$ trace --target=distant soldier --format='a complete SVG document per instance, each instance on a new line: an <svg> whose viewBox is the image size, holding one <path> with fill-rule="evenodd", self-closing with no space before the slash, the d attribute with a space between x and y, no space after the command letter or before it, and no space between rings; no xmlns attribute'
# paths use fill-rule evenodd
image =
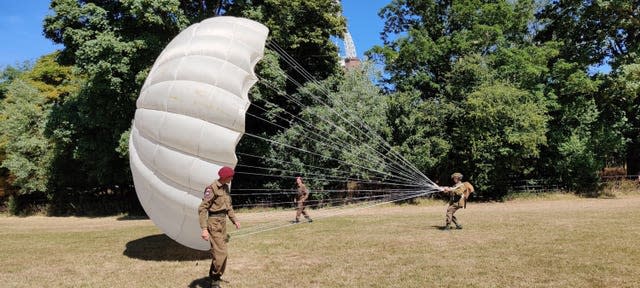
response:
<svg viewBox="0 0 640 288"><path fill-rule="evenodd" d="M297 206L295 219L292 223L300 223L299 219L300 215L304 215L308 222L313 222L306 211L305 202L309 196L309 192L306 186L303 182L301 177L297 177L296 180L298 187L297 193L294 202Z"/></svg>
<svg viewBox="0 0 640 288"><path fill-rule="evenodd" d="M470 194L474 192L473 186L468 182L461 182L463 175L457 172L453 174L452 173L451 177L454 182L454 186L450 187L441 187L443 192L447 194L450 197L446 215L446 221L445 225L444 230L450 230L450 224L454 223L457 229L462 229L462 225L459 224L455 215L454 215L457 210L461 208L466 208L466 201Z"/></svg>
<svg viewBox="0 0 640 288"><path fill-rule="evenodd" d="M210 242L211 248L212 261L209 272L211 280L211 288L220 288L220 280L225 270L228 253L227 246L228 236L226 230L226 221L227 215L238 230L240 228L240 224L237 219L233 209L229 192L229 184L232 180L234 175L234 170L229 167L223 167L218 171L219 179L205 188L203 199L198 209L200 226L202 230L201 235L202 239Z"/></svg>

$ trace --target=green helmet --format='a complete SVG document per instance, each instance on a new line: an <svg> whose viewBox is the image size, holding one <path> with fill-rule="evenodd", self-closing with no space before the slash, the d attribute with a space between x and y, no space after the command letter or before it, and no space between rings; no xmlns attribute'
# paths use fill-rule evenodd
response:
<svg viewBox="0 0 640 288"><path fill-rule="evenodd" d="M461 180L462 180L463 176L461 173L457 172L455 174L454 172L451 176L452 179L457 177L458 178Z"/></svg>

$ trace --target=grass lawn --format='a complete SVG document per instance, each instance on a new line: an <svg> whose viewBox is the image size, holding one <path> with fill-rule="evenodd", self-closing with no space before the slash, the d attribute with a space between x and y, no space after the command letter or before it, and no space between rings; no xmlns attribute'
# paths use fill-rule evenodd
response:
<svg viewBox="0 0 640 288"><path fill-rule="evenodd" d="M311 217L317 216L317 221L231 239L229 256L223 287L640 287L640 196L625 196L614 199L586 199L570 197L510 201L503 203L470 203L467 209L456 214L464 226L463 230L441 231L446 205L442 202L428 202L418 205L390 205L358 210L345 210L339 216L323 218L323 211L310 210ZM128 220L115 217L98 218L14 217L0 216L0 287L206 287L210 262L208 253L185 248L165 236L148 220ZM265 221L271 222L292 220L294 211L273 211L260 213L244 212L237 214L246 230Z"/></svg>

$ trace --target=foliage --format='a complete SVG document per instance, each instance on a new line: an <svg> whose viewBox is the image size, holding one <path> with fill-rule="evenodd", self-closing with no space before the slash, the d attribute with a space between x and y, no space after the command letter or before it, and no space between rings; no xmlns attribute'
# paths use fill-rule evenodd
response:
<svg viewBox="0 0 640 288"><path fill-rule="evenodd" d="M56 186L92 187L101 185L131 182L127 158L122 156L126 151L126 135L133 117L138 92L154 60L169 40L188 25L216 15L229 15L244 16L266 24L271 30L270 40L299 59L304 55L313 55L307 62L312 75L325 77L337 71L336 59L337 49L329 37L343 31L344 20L337 14L339 5L329 0L305 1L180 1L176 0L156 1L129 0L125 1L94 1L52 0L51 7L53 14L45 17L44 26L45 35L57 43L63 44L60 61L73 64L88 78L78 93L54 108L50 128L58 150L56 164ZM293 91L282 79L286 70L279 68L285 63L268 51L264 63L258 67L258 73L265 71L265 79L277 84L276 90L283 89L289 93ZM268 88L258 87L258 99L270 100L285 108L289 105ZM249 141L239 146L239 151L262 147L263 143ZM255 134L272 134L275 132L259 130ZM249 110L257 115L264 116L268 113ZM68 177L68 175L83 175L86 177Z"/></svg>
<svg viewBox="0 0 640 288"><path fill-rule="evenodd" d="M440 171L439 166L446 158L452 147L448 136L443 128L447 125L448 116L455 107L450 102L445 103L433 99L422 101L418 92L398 92L388 97L387 121L392 130L391 142L396 150L427 175L438 175ZM448 173L444 170L443 174Z"/></svg>
<svg viewBox="0 0 640 288"><path fill-rule="evenodd" d="M15 67L10 65L3 68L0 72L0 100L6 97L7 87L11 84L13 80L18 79L22 73L32 68L32 64L29 62L24 62L24 63Z"/></svg>
<svg viewBox="0 0 640 288"><path fill-rule="evenodd" d="M426 172L445 182L453 171L461 171L489 196L497 197L506 192L511 178L529 175L534 171L527 166L540 157L540 148L546 144L547 108L548 103L543 92L548 72L547 62L558 54L556 45L532 43L528 27L533 20L533 1L428 1L416 2L399 0L388 5L379 13L386 21L383 33L384 47L375 47L366 53L383 64L389 76L386 81L399 93L389 95L392 103L403 103L416 107L391 111L400 122L411 118L411 125L396 125L393 142ZM399 133L405 129L414 129L406 133Z"/></svg>
<svg viewBox="0 0 640 288"><path fill-rule="evenodd" d="M45 97L48 102L55 101L61 101L71 94L76 93L79 88L79 82L81 79L72 70L72 66L64 66L57 63L56 60L59 56L59 52L56 52L43 56L36 61L31 69L24 72L21 78L39 91L42 97Z"/></svg>
<svg viewBox="0 0 640 288"><path fill-rule="evenodd" d="M573 77L555 77L558 84L568 79L570 83L578 84L575 80L584 79L583 84L572 86L578 89L589 88L588 96L594 99L596 108L601 113L591 129L597 133L591 136L597 144L587 149L599 157L597 166L627 164L630 174L640 170L640 154L638 132L640 124L636 107L638 106L637 93L626 93L622 85L614 84L624 82L629 75L625 71L636 62L640 51L640 24L637 20L638 14L638 2L633 0L613 1L546 1L538 14L541 29L534 37L539 41L557 41L561 42L558 64L569 63L575 66L574 71ZM558 90L554 87L554 93L561 100L565 93L567 97L563 104L571 101L576 94L569 90ZM608 68L609 64L612 71L607 74L592 76L584 75L590 69ZM604 85L596 84L597 89L586 80L604 81ZM552 128L573 128L563 123L559 123ZM567 142L571 136L565 133L565 140L552 142ZM561 119L558 115L553 118Z"/></svg>
<svg viewBox="0 0 640 288"><path fill-rule="evenodd" d="M315 189L338 187L344 188L348 179L359 179L364 182L380 180L389 168L385 160L394 157L389 155L387 147L383 138L389 135L391 131L385 116L386 106L386 99L368 78L369 66L365 65L360 69L348 70L343 77L332 77L320 82L309 83L295 97L301 101L309 101L315 104L304 107L298 119L292 119L293 125L289 128L280 132L274 139L277 143L272 146L271 159L287 159L287 161L270 163L275 167L295 173L283 173L292 176L300 175L310 180ZM299 149L290 149L295 146Z"/></svg>
<svg viewBox="0 0 640 288"><path fill-rule="evenodd" d="M530 163L540 156L540 147L546 144L546 135L548 118L543 93L533 93L502 83L496 83L491 85L482 86L469 95L459 113L463 113L461 125L454 130L453 143L457 163L472 171L480 191L492 191L493 196L503 195L507 191L508 180L514 176L521 177L526 177L533 172Z"/></svg>
<svg viewBox="0 0 640 288"><path fill-rule="evenodd" d="M40 95L38 90L21 80L15 80L7 87L7 96L3 101L3 105L0 114L0 147L6 154L0 166L7 169L12 174L11 184L19 188L19 193L26 194L35 191L46 192L48 184L51 160L53 156L49 141L44 135L46 120L50 112L50 104L46 104L46 99Z"/></svg>
<svg viewBox="0 0 640 288"><path fill-rule="evenodd" d="M58 188L67 186L94 187L98 185L127 183L131 182L126 159L120 158L116 149L120 143L121 135L130 127L135 107L135 99L148 70L164 45L188 23L186 17L179 11L180 1L85 1L55 0L50 3L53 14L46 17L44 23L45 35L57 43L65 44L59 60L72 64L87 77L86 82L80 87L80 91L55 107L49 129L56 144L55 183ZM84 175L79 177L69 175Z"/></svg>
<svg viewBox="0 0 640 288"><path fill-rule="evenodd" d="M640 171L640 27L636 1L535 1L433 0L421 1L393 0L379 12L385 23L381 36L384 44L367 51L368 58L383 66L383 79L376 79L384 91L373 86L369 69L344 73L337 64L337 47L330 39L343 33L345 21L340 14L340 5L332 0L202 0L51 0L51 14L44 19L43 30L47 37L65 48L31 63L5 67L0 73L0 174L22 193L42 192L60 202L98 192L96 187L127 186L132 182L128 166L128 137L139 89L159 52L176 34L191 24L216 15L242 16L261 22L270 29L266 53L255 69L261 80L251 91L252 104L246 118L247 134L236 148L242 165L272 167L265 174L281 175L299 173L316 181L310 184L320 188L344 185L348 179L374 180L392 170L390 154L399 153L426 174L447 185L452 171L462 171L484 196L500 197L517 178L546 178L572 190L587 191L599 186L598 171L607 165L627 166L629 175ZM291 183L258 176L239 183L234 187L290 187ZM318 153L295 152L273 143L277 141ZM249 154L283 160L266 162ZM314 124L319 129L312 131L305 122ZM361 130L365 123L372 131Z"/></svg>
<svg viewBox="0 0 640 288"><path fill-rule="evenodd" d="M443 93L446 82L446 75L451 71L453 66L460 58L473 53L484 55L490 54L501 48L505 48L524 41L523 35L527 32L527 23L531 18L533 1L483 1L477 0L451 1L414 1L398 0L393 1L381 10L379 15L386 20L382 37L384 41L384 47L374 47L368 54L384 64L389 77L388 81L394 84L400 91L416 89L422 93L422 98L437 97Z"/></svg>

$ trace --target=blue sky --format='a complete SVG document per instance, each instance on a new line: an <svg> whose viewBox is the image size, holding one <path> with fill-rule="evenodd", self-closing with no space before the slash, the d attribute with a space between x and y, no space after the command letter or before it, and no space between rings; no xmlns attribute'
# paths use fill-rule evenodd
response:
<svg viewBox="0 0 640 288"><path fill-rule="evenodd" d="M0 0L0 38L2 43L0 47L0 68L28 60L32 61L41 56L62 48L44 37L42 31L42 23L45 15L48 14L49 0ZM356 46L358 55L362 56L364 51L381 42L379 35L383 27L383 22L377 15L378 11L391 0L343 0L344 15L348 18L348 25Z"/></svg>

